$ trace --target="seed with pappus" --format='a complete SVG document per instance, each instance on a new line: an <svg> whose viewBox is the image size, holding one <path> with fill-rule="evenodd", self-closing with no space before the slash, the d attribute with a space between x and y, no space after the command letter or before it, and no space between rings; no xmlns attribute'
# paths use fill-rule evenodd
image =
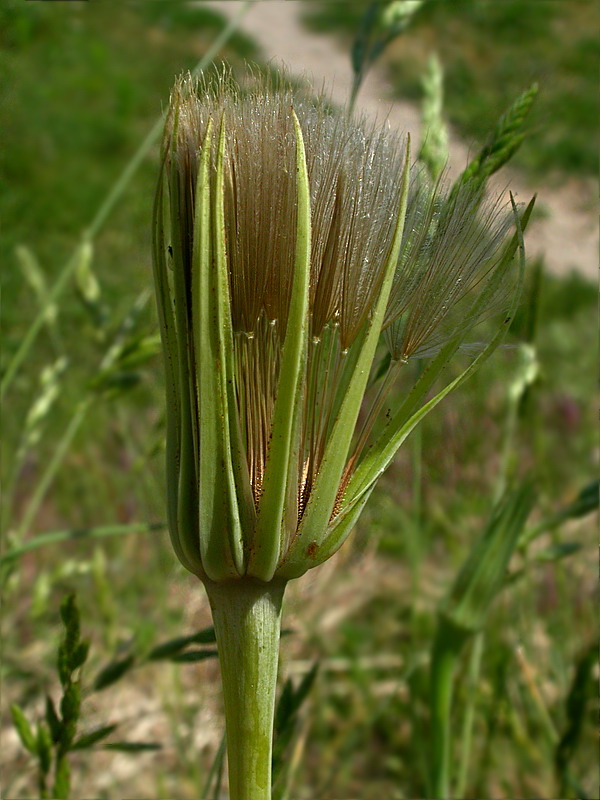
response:
<svg viewBox="0 0 600 800"><path fill-rule="evenodd" d="M420 408L441 368L483 317L512 303L519 281L514 258L521 241L520 224L511 239L506 232L519 215L482 202L466 186L445 198L410 162L409 141L361 118L357 119L281 79L252 76L243 87L226 74L199 82L183 76L174 87L167 116L154 216L154 269L167 381L167 493L170 535L179 560L205 583L211 602L221 653L233 798L267 798L264 792L244 794L241 788L261 760L236 748L244 738L239 683L244 668L228 664L229 657L246 660L249 671L256 624L276 649L281 600L286 582L329 558L347 538L375 483L408 433L451 386ZM374 440L373 429L400 368L412 357L432 358L426 376L388 415L388 423ZM379 344L389 349L387 372L373 363ZM375 396L359 430L357 423L367 388ZM262 706L272 706L272 688L265 685ZM487 357L501 334L477 358ZM274 681L272 660L263 667Z"/></svg>

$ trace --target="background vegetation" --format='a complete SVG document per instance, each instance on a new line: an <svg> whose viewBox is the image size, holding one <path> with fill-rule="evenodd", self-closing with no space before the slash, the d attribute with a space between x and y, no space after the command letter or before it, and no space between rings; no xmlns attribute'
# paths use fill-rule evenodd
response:
<svg viewBox="0 0 600 800"><path fill-rule="evenodd" d="M508 396L516 368L516 349L505 349L459 394L451 396L404 449L374 496L351 545L333 562L295 585L287 607L281 672L297 681L318 659L321 672L299 719L292 755L305 752L292 797L329 800L424 797L428 740L427 663L437 604L489 514L502 460ZM44 695L60 696L54 665L60 634L58 609L65 592L76 590L91 651L84 672L83 731L119 722L112 740L161 744L161 750L131 754L106 750L73 754L73 797L199 797L223 732L215 659L188 664L144 660L158 642L208 627L211 618L201 587L176 564L163 529L94 540L83 535L33 551L3 566L2 669L3 797L30 797L36 791L33 761L17 743L7 705L17 701L32 722L44 715ZM81 233L165 103L174 73L193 66L222 27L219 17L201 8L162 2L125 4L116 16L111 3L5 3L0 10L0 112L3 122L0 174L10 190L0 195L4 370ZM164 522L162 380L154 306L146 291L150 285L149 224L158 153L155 147L94 244L94 253L48 315L44 330L3 403L3 553L44 532L118 524ZM557 745L579 720L569 756L570 783L562 796L592 796L598 783L590 685L576 671L595 641L593 526L588 518L557 529L539 540L539 559L516 557L510 571L524 571L495 605L486 633L479 680L469 685L470 652L465 655L455 714L458 758L461 726L473 702L476 713L468 797L557 797ZM390 54L399 90L415 97L424 55L434 43L447 70L447 114L467 136L484 137L503 108L535 77L544 87L530 138L515 162L537 180L548 173L591 176L597 170L595 73L597 4L582 2L463 2L457 6L431 0ZM511 449L507 472L516 480L533 470L539 493L531 524L569 503L596 472L597 446L591 400L595 384L595 289L578 275L542 276L541 288L530 281L527 297L536 299L539 376L519 407L516 446ZM311 3L313 24L353 31L361 3ZM94 679L106 663L133 655L137 667L105 691L91 692ZM251 42L237 35L221 54L235 65L256 54ZM32 498L63 442L65 452L34 515L30 514ZM512 333L512 344L527 334L527 303ZM86 407L72 440L65 438L83 403ZM107 368L107 353L124 344ZM574 718L573 696L584 697Z"/></svg>
<svg viewBox="0 0 600 800"><path fill-rule="evenodd" d="M445 111L450 121L467 140L484 140L500 109L507 107L518 93L535 81L541 85L540 96L532 115L531 135L513 162L535 180L566 171L581 176L596 176L598 172L598 116L600 109L597 89L596 72L600 57L600 42L595 34L600 24L600 6L592 0L499 0L462 0L456 4L442 0L428 0L414 16L409 35L400 38L390 47L387 60L390 77L398 96L417 99L421 92L421 77L431 50L437 51L444 66L446 91ZM369 0L346 3L334 1L318 3L307 2L306 22L313 30L335 32L351 39Z"/></svg>

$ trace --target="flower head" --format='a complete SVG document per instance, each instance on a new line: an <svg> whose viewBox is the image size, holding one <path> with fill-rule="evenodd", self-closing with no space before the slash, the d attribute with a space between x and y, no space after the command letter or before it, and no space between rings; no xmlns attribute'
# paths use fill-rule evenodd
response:
<svg viewBox="0 0 600 800"><path fill-rule="evenodd" d="M411 180L407 142L362 119L356 120L280 80L255 78L243 89L226 74L199 83L186 76L177 82L170 101L154 215L154 266L167 376L167 460L169 523L173 544L182 563L202 578L217 581L246 576L264 580L297 576L333 553L346 538L381 469L361 461L371 427L355 430L382 328L394 365L458 344L455 311L462 304L460 336L506 296L513 283L501 280L519 242L505 243L506 215L484 206L482 215L468 189L444 201L423 183L415 169ZM384 432L380 463L389 463L389 447L395 448L410 415ZM374 404L369 420L377 415L385 390Z"/></svg>

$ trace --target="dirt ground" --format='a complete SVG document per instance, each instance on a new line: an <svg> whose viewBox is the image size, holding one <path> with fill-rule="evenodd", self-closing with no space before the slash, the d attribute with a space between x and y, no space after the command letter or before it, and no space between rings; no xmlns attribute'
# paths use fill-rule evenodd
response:
<svg viewBox="0 0 600 800"><path fill-rule="evenodd" d="M573 268L595 281L598 267L599 236L597 218L597 181L569 180L558 185L528 185L519 175L504 169L495 179L491 188L498 193L510 189L520 202L528 201L535 191L538 195L538 208L543 212L527 231L526 244L528 258L544 254L548 268L554 273L565 273ZM259 45L265 59L286 65L293 75L305 75L318 91L324 86L336 103L344 104L349 96L352 77L348 53L331 37L306 31L298 18L306 3L298 0L256 0L240 25ZM391 100L391 87L382 70L375 68L367 77L358 99L357 108L373 116L386 120L390 127L411 133L414 142L420 140L420 114L417 106L409 102ZM449 177L457 176L467 163L473 145L462 140L450 131ZM205 4L230 17L239 12L243 3L239 0L205 0Z"/></svg>

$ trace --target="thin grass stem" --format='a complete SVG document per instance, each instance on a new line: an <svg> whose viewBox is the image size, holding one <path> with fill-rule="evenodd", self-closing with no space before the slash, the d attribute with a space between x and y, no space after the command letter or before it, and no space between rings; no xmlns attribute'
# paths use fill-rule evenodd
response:
<svg viewBox="0 0 600 800"><path fill-rule="evenodd" d="M522 674L524 681L526 687L532 700L548 743L555 748L561 738L552 719L539 689L537 677L525 654L523 647L519 645L515 650L517 662Z"/></svg>
<svg viewBox="0 0 600 800"><path fill-rule="evenodd" d="M468 669L468 691L461 735L461 749L456 788L455 794L457 798L463 798L466 790L469 772L472 742L473 727L477 692L481 668L481 664L485 641L483 632L479 632L475 637L472 646Z"/></svg>
<svg viewBox="0 0 600 800"><path fill-rule="evenodd" d="M10 550L0 557L0 565L7 564L19 558L26 553L38 549L47 545L59 543L65 541L71 541L85 539L98 539L141 532L153 532L163 530L167 527L166 523L140 523L120 525L99 526L91 528L73 529L51 532L34 537L23 544Z"/></svg>
<svg viewBox="0 0 600 800"><path fill-rule="evenodd" d="M59 468L63 461L73 440L85 418L92 404L93 397L88 397L78 405L61 439L36 488L24 513L16 533L16 541L21 541L31 525Z"/></svg>
<svg viewBox="0 0 600 800"><path fill-rule="evenodd" d="M454 680L458 658L464 639L445 618L440 617L432 650L431 665L431 747L431 796L436 800L446 800L450 799L451 765L451 714L454 690Z"/></svg>
<svg viewBox="0 0 600 800"><path fill-rule="evenodd" d="M210 769L204 790L202 796L202 800L211 800L210 790L214 787L212 794L212 800L218 800L220 794L220 790L224 765L226 748L226 737L224 733Z"/></svg>

